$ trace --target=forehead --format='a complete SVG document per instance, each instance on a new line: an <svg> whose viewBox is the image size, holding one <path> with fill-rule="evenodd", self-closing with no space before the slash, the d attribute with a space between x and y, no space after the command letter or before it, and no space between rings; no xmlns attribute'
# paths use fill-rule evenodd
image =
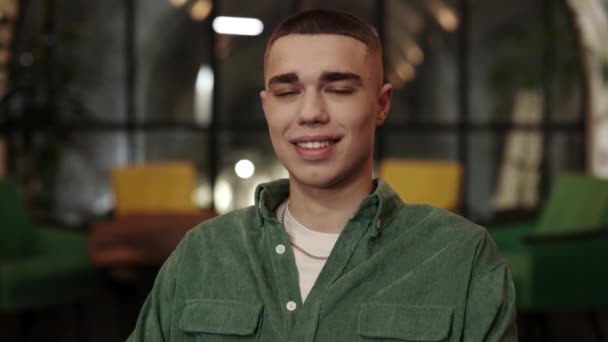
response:
<svg viewBox="0 0 608 342"><path fill-rule="evenodd" d="M264 73L266 79L277 74L294 72L300 75L317 73L329 71L344 71L353 72L363 76L369 74L371 69L375 69L370 65L375 61L371 57L366 45L357 39L346 36L330 34L311 35L297 34L292 34L277 39L270 48L266 57Z"/></svg>

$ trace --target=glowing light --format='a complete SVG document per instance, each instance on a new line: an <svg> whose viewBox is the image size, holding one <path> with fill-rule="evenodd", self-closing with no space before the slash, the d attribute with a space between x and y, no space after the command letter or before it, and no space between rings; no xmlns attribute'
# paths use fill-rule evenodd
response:
<svg viewBox="0 0 608 342"><path fill-rule="evenodd" d="M202 65L199 69L196 80L194 101L195 119L196 123L203 125L209 125L211 122L212 100L213 96L214 76L212 69L207 65Z"/></svg>
<svg viewBox="0 0 608 342"><path fill-rule="evenodd" d="M459 19L455 11L447 5L444 1L440 0L426 0L426 4L436 20L443 29L449 32L453 32L458 28L459 24Z"/></svg>
<svg viewBox="0 0 608 342"><path fill-rule="evenodd" d="M108 191L109 192L104 192L97 197L97 198L93 200L92 207L92 211L96 214L101 215L108 212L113 206L115 201L112 193Z"/></svg>
<svg viewBox="0 0 608 342"><path fill-rule="evenodd" d="M170 4L173 6L177 8L181 7L186 4L186 2L189 0L169 0Z"/></svg>
<svg viewBox="0 0 608 342"><path fill-rule="evenodd" d="M199 0L191 7L190 12L190 14L193 19L197 21L202 21L206 19L209 15L211 12L212 8L212 4L210 0Z"/></svg>
<svg viewBox="0 0 608 342"><path fill-rule="evenodd" d="M424 54L421 48L416 45L411 45L407 47L406 53L406 57L412 64L417 65L421 64L423 62L424 58Z"/></svg>
<svg viewBox="0 0 608 342"><path fill-rule="evenodd" d="M218 213L222 214L228 212L232 205L233 200L232 191L231 185L224 179L219 179L216 184L214 192L214 197L215 209Z"/></svg>
<svg viewBox="0 0 608 342"><path fill-rule="evenodd" d="M212 197L211 187L209 183L204 183L195 189L192 194L192 201L200 208L206 208L210 207L211 203Z"/></svg>
<svg viewBox="0 0 608 342"><path fill-rule="evenodd" d="M409 81L414 79L416 74L415 68L409 63L405 61L402 61L398 66L397 64L396 70L395 70L398 76L404 81Z"/></svg>
<svg viewBox="0 0 608 342"><path fill-rule="evenodd" d="M212 26L215 32L221 34L239 35L252 36L256 36L262 33L264 28L263 22L258 19L254 18L235 17L219 16L214 19Z"/></svg>
<svg viewBox="0 0 608 342"><path fill-rule="evenodd" d="M458 28L459 24L458 18L452 10L448 8L441 8L438 12L438 21L441 26L447 31L452 32Z"/></svg>
<svg viewBox="0 0 608 342"><path fill-rule="evenodd" d="M245 179L249 178L253 175L255 171L255 167L253 163L247 159L243 159L238 161L235 165L235 171L237 175L241 178Z"/></svg>

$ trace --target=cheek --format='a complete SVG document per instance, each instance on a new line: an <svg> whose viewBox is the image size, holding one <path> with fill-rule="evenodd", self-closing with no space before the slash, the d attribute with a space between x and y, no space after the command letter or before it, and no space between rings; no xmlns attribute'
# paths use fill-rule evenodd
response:
<svg viewBox="0 0 608 342"><path fill-rule="evenodd" d="M270 113L265 115L269 133L272 140L278 142L284 134L288 126L288 122L285 116L275 112Z"/></svg>
<svg viewBox="0 0 608 342"><path fill-rule="evenodd" d="M276 121L268 121L268 125L269 133L271 137L273 140L279 137L280 135L280 127L277 123Z"/></svg>
<svg viewBox="0 0 608 342"><path fill-rule="evenodd" d="M375 127L376 118L373 106L362 104L358 105L351 106L348 110L344 112L345 116L342 118L347 121L351 127L351 128L360 132L366 132L374 129Z"/></svg>
<svg viewBox="0 0 608 342"><path fill-rule="evenodd" d="M297 103L287 103L289 104L281 103L279 104L271 102L267 102L265 109L265 118L271 134L276 136L277 138L282 135L286 134L290 128L297 119L298 107Z"/></svg>
<svg viewBox="0 0 608 342"><path fill-rule="evenodd" d="M359 107L359 112L351 122L351 130L356 139L358 144L366 146L372 144L373 144L376 126L376 119L373 111L368 109L367 111L361 112Z"/></svg>
<svg viewBox="0 0 608 342"><path fill-rule="evenodd" d="M272 145L274 150L277 155L280 155L280 151L283 149L281 141L282 141L282 133L279 127L277 127L276 123L268 123L268 129L270 141Z"/></svg>

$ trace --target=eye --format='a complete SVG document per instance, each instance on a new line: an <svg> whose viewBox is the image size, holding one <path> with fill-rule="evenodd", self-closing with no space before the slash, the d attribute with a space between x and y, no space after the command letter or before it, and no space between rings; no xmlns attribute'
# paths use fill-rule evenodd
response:
<svg viewBox="0 0 608 342"><path fill-rule="evenodd" d="M351 88L329 88L328 87L327 92L339 95L348 95L353 93L355 91Z"/></svg>
<svg viewBox="0 0 608 342"><path fill-rule="evenodd" d="M296 95L300 92L299 91L294 89L287 89L285 90L278 90L274 92L274 96L279 97L287 97L291 96Z"/></svg>

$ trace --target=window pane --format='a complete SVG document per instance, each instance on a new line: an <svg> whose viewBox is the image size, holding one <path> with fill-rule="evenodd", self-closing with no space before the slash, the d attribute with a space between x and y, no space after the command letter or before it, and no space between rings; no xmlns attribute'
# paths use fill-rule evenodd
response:
<svg viewBox="0 0 608 342"><path fill-rule="evenodd" d="M275 155L270 139L265 131L256 132L230 131L221 131L220 139L218 167L219 173L215 191L215 198L216 210L222 213L232 209L240 208L253 204L255 187L260 183L288 176L286 171ZM241 166L237 167L237 163L243 160L249 161L254 168L252 175L247 172L248 165L243 171Z"/></svg>
<svg viewBox="0 0 608 342"><path fill-rule="evenodd" d="M548 43L544 33L541 1L514 0L516 1L487 0L471 2L470 69L471 84L470 103L471 109L470 113L471 121L478 123L483 123L500 121L509 122L513 116L516 96L524 91L540 93L540 107L533 109L542 112L543 58L543 47Z"/></svg>
<svg viewBox="0 0 608 342"><path fill-rule="evenodd" d="M457 149L458 143L456 134L448 133L436 133L432 132L424 133L415 133L411 131L397 132L387 131L380 134L383 134L381 146L383 158L429 159L454 160L458 159Z"/></svg>
<svg viewBox="0 0 608 342"><path fill-rule="evenodd" d="M44 2L32 2L22 6L23 20L13 39L16 46L9 57L15 65L15 71L9 77L14 92L8 97L10 116L14 118L20 117L26 121L38 123L47 122L55 124L60 121L78 122L97 121L125 121L124 62L124 2L116 0L89 3L77 1L59 1L53 6ZM3 23L0 34L7 32L14 25ZM8 40L3 44L7 49L12 46ZM47 19L52 17L52 25L47 25ZM53 14L48 11L54 9Z"/></svg>
<svg viewBox="0 0 608 342"><path fill-rule="evenodd" d="M578 34L575 27L573 14L567 5L565 1L554 1L554 10L552 38L553 47L552 54L555 61L552 67L552 102L550 115L554 122L576 122L582 120L583 116L583 98L584 100L582 65L581 57L585 52L581 50L578 40Z"/></svg>
<svg viewBox="0 0 608 342"><path fill-rule="evenodd" d="M387 124L411 122L454 122L458 120L458 107L457 32L460 26L460 18L455 1L390 0L386 2L385 17L385 74L390 82L395 87L391 112L387 120Z"/></svg>
<svg viewBox="0 0 608 342"><path fill-rule="evenodd" d="M125 9L124 1L118 0L88 2L74 1L58 1L55 12L56 34L55 40L59 43L53 46L56 55L52 73L55 81L54 100L60 116L64 119L74 121L82 120L89 121L126 121L125 96ZM37 41L39 47L45 46Z"/></svg>
<svg viewBox="0 0 608 342"><path fill-rule="evenodd" d="M499 166L502 160L501 142L503 141L503 136L491 133L475 133L471 135L469 142L469 159L471 167L467 167L465 170L468 181L466 203L469 213L469 218L475 221L488 221L492 219L494 215L495 209L492 203L493 199L496 195L496 185L498 182L498 174Z"/></svg>
<svg viewBox="0 0 608 342"><path fill-rule="evenodd" d="M60 151L60 157L57 167L56 184L51 184L54 195L55 207L55 216L69 224L80 224L92 218L106 214L113 208L113 193L111 188L109 172L112 166L127 163L127 138L125 133L103 133L86 131L84 132L75 132Z"/></svg>
<svg viewBox="0 0 608 342"><path fill-rule="evenodd" d="M149 131L140 133L137 140L138 146L143 146L143 150L140 150L138 154L145 161L160 161L183 160L189 160L194 162L200 176L206 174L209 161L207 152L209 141L207 134L202 132L187 130L175 130L171 131Z"/></svg>
<svg viewBox="0 0 608 342"><path fill-rule="evenodd" d="M200 94L207 102L202 113L197 114L195 110L195 98L197 94L197 78L200 70L207 70L211 62L212 44L208 19L204 21L194 20L189 13L190 6L174 7L166 0L146 0L145 4L141 1L137 11L137 88L138 119L144 121L167 121L190 122L206 125L209 123L213 81L206 87L199 86Z"/></svg>
<svg viewBox="0 0 608 342"><path fill-rule="evenodd" d="M264 117L259 98L259 93L263 88L263 58L267 40L275 26L286 16L290 13L292 6L290 1L275 0L258 2L246 2L234 0L221 1L218 15L227 16L252 17L262 20L265 29L262 34L258 36L217 35L218 44L216 54L218 61L219 90L220 104L219 121L223 126L232 123L264 123Z"/></svg>
<svg viewBox="0 0 608 342"><path fill-rule="evenodd" d="M553 184L561 173L566 172L582 172L585 170L584 159L585 144L582 134L566 133L556 133L549 141L550 164L549 173L550 180L549 184Z"/></svg>

